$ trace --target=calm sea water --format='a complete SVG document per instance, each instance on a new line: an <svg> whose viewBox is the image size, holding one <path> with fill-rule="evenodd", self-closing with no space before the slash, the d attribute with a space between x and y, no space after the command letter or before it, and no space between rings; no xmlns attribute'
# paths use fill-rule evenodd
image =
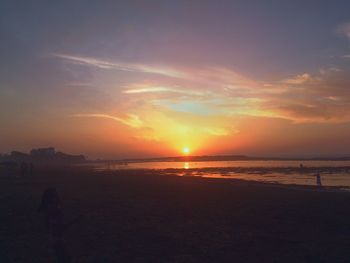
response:
<svg viewBox="0 0 350 263"><path fill-rule="evenodd" d="M101 163L95 164L95 169L100 171L111 170L136 169L147 169L158 170L160 174L168 175L169 174L181 176L194 176L216 178L229 178L236 179L257 181L269 183L305 185L316 185L316 179L315 174L319 173L321 177L322 186L330 186L346 188L350 189L350 161L307 161L303 160L283 161L279 160L255 161L250 160L248 161L218 161L196 162L155 162L133 163L124 164L108 163ZM302 168L299 166L302 164Z"/></svg>

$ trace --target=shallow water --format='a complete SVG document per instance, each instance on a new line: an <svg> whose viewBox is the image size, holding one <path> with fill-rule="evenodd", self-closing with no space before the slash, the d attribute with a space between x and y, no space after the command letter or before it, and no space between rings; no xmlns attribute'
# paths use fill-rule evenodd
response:
<svg viewBox="0 0 350 263"><path fill-rule="evenodd" d="M124 164L110 163L99 163L94 165L95 169L99 171L112 170L135 169L145 169L158 170L160 174L170 174L182 176L195 176L211 178L226 178L256 181L270 183L286 184L305 185L316 185L316 178L315 174L319 173L321 177L322 186L338 187L350 189L350 161L336 161L332 160L326 161L316 161L312 160L308 161L303 160L283 161L279 160L255 161L248 161L219 161L197 162L155 162L133 163ZM304 167L299 167L301 163Z"/></svg>
<svg viewBox="0 0 350 263"><path fill-rule="evenodd" d="M244 161L215 161L193 162L139 162L123 164L114 163L100 163L96 165L100 168L119 169L166 169L170 168L177 169L182 169L180 168L188 169L211 168L215 167L219 168L232 167L292 167L299 167L301 163L305 167L339 167L350 166L350 161L337 161L331 160L327 161L311 160L294 160L290 161L280 160L248 160Z"/></svg>

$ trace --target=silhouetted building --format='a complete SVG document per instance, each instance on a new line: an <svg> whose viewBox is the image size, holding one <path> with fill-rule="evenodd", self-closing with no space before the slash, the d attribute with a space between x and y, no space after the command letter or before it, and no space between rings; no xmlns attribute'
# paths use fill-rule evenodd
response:
<svg viewBox="0 0 350 263"><path fill-rule="evenodd" d="M8 155L0 155L0 163L9 162L15 162L19 165L24 162L28 163L28 166L31 162L32 165L37 164L58 164L63 163L67 164L72 163L85 162L86 158L82 155L74 155L68 154L61 152L56 152L55 148L51 147L46 148L42 148L32 149L29 154L17 151L13 151Z"/></svg>
<svg viewBox="0 0 350 263"><path fill-rule="evenodd" d="M61 152L57 152L55 155L55 159L59 161L70 162L82 162L86 161L86 157L85 159L84 155L74 155L66 154Z"/></svg>
<svg viewBox="0 0 350 263"><path fill-rule="evenodd" d="M11 160L20 161L28 160L30 157L28 154L17 151L12 151L10 155L10 158Z"/></svg>
<svg viewBox="0 0 350 263"><path fill-rule="evenodd" d="M56 153L55 148L51 147L47 147L49 148L44 148L32 149L30 153L31 156L34 157L53 157Z"/></svg>

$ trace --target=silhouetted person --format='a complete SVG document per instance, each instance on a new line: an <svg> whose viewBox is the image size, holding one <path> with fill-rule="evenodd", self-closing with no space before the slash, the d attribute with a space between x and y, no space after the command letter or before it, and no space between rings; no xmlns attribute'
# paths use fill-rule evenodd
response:
<svg viewBox="0 0 350 263"><path fill-rule="evenodd" d="M53 232L57 232L59 228L63 225L63 216L61 208L61 204L56 188L47 188L44 192L41 201L41 203L38 209L38 212L41 212L45 214L46 224L47 229L50 234L53 234Z"/></svg>
<svg viewBox="0 0 350 263"><path fill-rule="evenodd" d="M60 199L57 192L55 188L47 188L43 194L41 202L37 212L41 212L45 214L46 228L48 232L50 238L52 242L52 246L54 251L57 262L72 262L69 256L67 253L64 245L63 236L66 226L64 223L62 208Z"/></svg>
<svg viewBox="0 0 350 263"><path fill-rule="evenodd" d="M299 164L301 165L299 165L301 169L304 167L302 163Z"/></svg>
<svg viewBox="0 0 350 263"><path fill-rule="evenodd" d="M322 187L321 178L320 174L318 173L314 176L316 176L316 182L317 186Z"/></svg>

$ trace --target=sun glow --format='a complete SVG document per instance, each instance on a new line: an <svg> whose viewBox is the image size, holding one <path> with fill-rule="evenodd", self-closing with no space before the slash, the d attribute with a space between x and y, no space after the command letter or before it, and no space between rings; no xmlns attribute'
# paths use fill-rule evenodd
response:
<svg viewBox="0 0 350 263"><path fill-rule="evenodd" d="M188 147L184 147L182 151L184 153L182 154L188 155L190 153L190 149Z"/></svg>

